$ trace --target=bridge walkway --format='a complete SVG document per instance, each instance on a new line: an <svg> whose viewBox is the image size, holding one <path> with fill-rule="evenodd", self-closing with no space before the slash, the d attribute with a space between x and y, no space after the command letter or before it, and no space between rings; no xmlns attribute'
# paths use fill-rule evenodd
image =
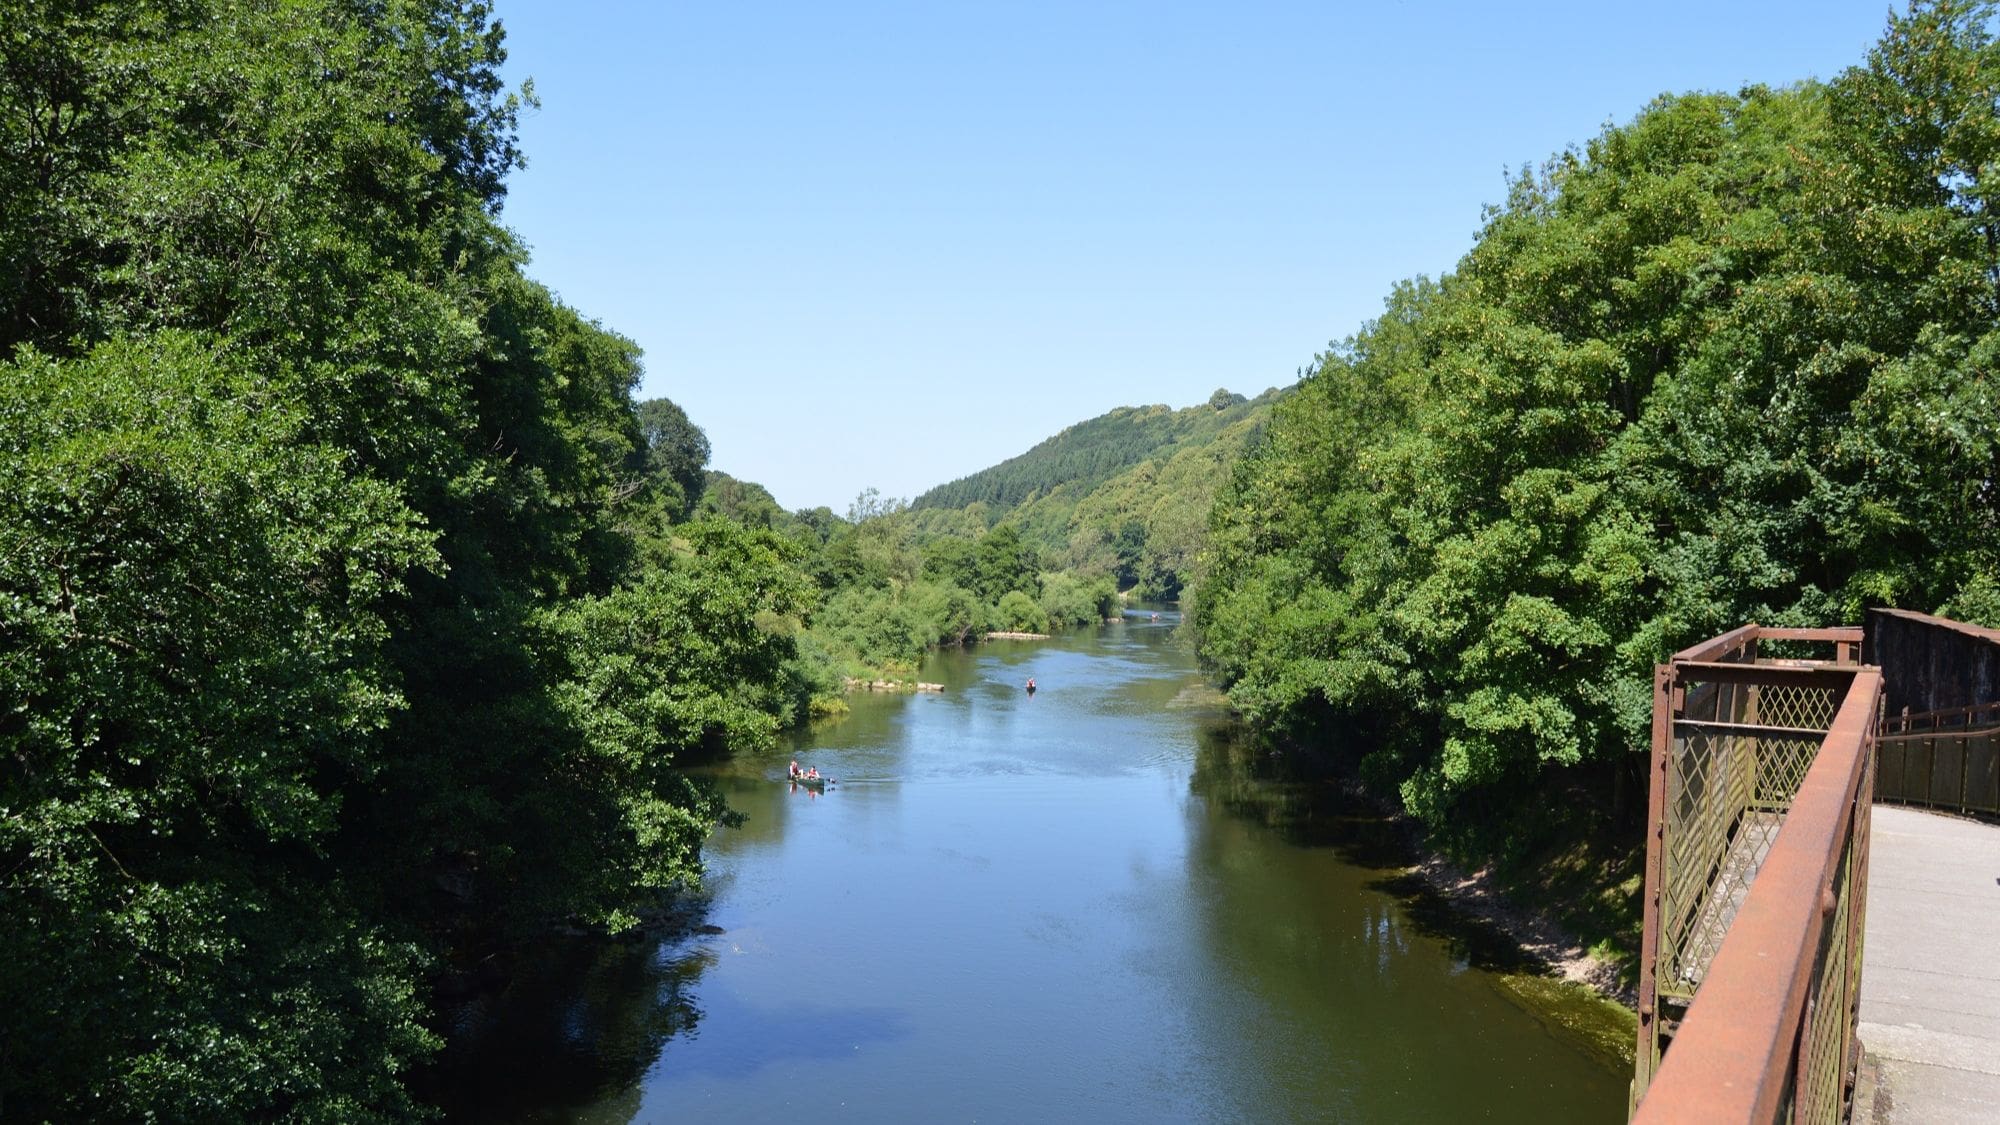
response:
<svg viewBox="0 0 2000 1125"><path fill-rule="evenodd" d="M2000 825L1881 804L1873 808L1858 1032L1865 1054L1855 1094L1853 1120L1888 1125L2000 1123Z"/></svg>

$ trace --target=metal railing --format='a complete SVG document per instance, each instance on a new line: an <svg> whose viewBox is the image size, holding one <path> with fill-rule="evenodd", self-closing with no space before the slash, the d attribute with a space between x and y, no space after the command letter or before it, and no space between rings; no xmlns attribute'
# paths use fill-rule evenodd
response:
<svg viewBox="0 0 2000 1125"><path fill-rule="evenodd" d="M1882 686L1881 670L1859 664L1862 629L1768 629L1750 625L1684 651L1657 668L1634 1103L1637 1120L1838 1121L1845 1112L1859 1051L1855 1036L1874 743Z"/></svg>
<svg viewBox="0 0 2000 1125"><path fill-rule="evenodd" d="M1870 610L1868 629L1882 647L1887 711L1879 740L1877 800L1990 816L2000 815L2000 698L2000 632L1906 611Z"/></svg>
<svg viewBox="0 0 2000 1125"><path fill-rule="evenodd" d="M1886 716L1880 737L1877 798L1881 801L1917 805L1954 811L2000 815L2000 702L1917 714Z"/></svg>

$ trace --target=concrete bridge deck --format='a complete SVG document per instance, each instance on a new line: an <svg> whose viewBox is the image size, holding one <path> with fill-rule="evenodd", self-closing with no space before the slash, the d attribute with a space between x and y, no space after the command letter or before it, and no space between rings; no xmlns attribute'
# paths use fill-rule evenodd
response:
<svg viewBox="0 0 2000 1125"><path fill-rule="evenodd" d="M2000 1123L2000 826L1900 807L1877 805L1872 810L1865 943L1858 1033L1866 1053L1855 1096L1854 1121L1899 1124Z"/></svg>

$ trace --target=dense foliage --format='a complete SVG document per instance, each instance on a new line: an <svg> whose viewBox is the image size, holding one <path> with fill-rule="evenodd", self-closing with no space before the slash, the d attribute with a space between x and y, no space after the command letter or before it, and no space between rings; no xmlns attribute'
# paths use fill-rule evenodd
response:
<svg viewBox="0 0 2000 1125"><path fill-rule="evenodd" d="M1177 411L1161 406L1121 409L1066 429L1034 450L907 504L867 489L841 517L825 507L788 513L764 487L711 470L701 480L697 513L777 535L796 548L798 563L817 580L824 603L798 638L798 656L787 668L796 707L837 712L842 687L853 680L912 680L926 650L972 643L996 631L1041 632L1096 624L1116 612L1119 591L1143 598L1174 598L1203 548L1211 499L1241 451L1253 442L1282 391L1269 391L1253 401L1220 389L1204 404ZM946 505L965 488L997 490L1013 500ZM665 417L641 403L641 416Z"/></svg>
<svg viewBox="0 0 2000 1125"><path fill-rule="evenodd" d="M821 690L850 678L910 678L926 649L968 643L995 631L1039 632L1095 624L1116 611L1118 592L1149 599L1173 599L1204 548L1211 499L1285 392L1271 390L1254 400L1219 389L1206 403L1178 411L1162 406L1123 408L1074 426L999 465L930 492L909 505L864 491L843 519L824 509L786 513L763 488L711 472L702 509L750 526L771 529L798 543L828 598L805 638L807 680Z"/></svg>
<svg viewBox="0 0 2000 1125"><path fill-rule="evenodd" d="M1987 4L1926 0L1895 20L1866 63L1829 84L1662 98L1628 123L1517 178L1454 274L1398 287L1381 318L1318 361L1214 507L1212 556L1197 596L1201 651L1251 717L1319 741L1329 729L1352 733L1364 773L1433 825L1485 845L1518 842L1555 780L1596 777L1588 791L1608 805L1620 768L1647 739L1650 664L1684 644L1746 621L1795 626L1854 622L1869 603L1993 618L2000 561L2000 390L1994 383L1999 307L2000 59Z"/></svg>
<svg viewBox="0 0 2000 1125"><path fill-rule="evenodd" d="M1285 392L1273 389L1253 399L1218 389L1206 403L1177 411L1162 405L1119 409L1068 428L1015 458L924 494L910 505L920 535L967 534L967 528L1007 521L1059 569L1082 575L1111 575L1119 588L1149 599L1174 599L1206 543L1208 513L1216 489L1228 478L1230 467L1261 431L1271 407Z"/></svg>
<svg viewBox="0 0 2000 1125"><path fill-rule="evenodd" d="M413 1114L400 1072L431 1049L423 982L439 961L487 949L558 920L627 925L666 889L698 880L700 842L725 814L717 800L672 771L674 753L707 743L766 740L806 693L788 670L815 591L794 545L768 532L682 518L699 497L706 442L671 403L633 408L638 352L525 277L522 255L497 221L519 102L500 86L501 36L481 2L438 0L42 4L0 0L0 464L0 922L9 970L0 974L0 1116L9 1119L388 1119Z"/></svg>

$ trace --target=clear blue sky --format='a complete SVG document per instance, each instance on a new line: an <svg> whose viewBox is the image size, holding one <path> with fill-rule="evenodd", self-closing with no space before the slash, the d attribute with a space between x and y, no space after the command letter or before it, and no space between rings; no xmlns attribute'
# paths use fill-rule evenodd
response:
<svg viewBox="0 0 2000 1125"><path fill-rule="evenodd" d="M1861 60L1886 23L1883 0L1500 4L1338 3L816 3L496 0L509 34L509 79L533 77L544 105L521 125L530 167L513 178L504 218L533 249L532 275L646 350L644 397L671 396L711 437L714 467L768 486L784 506L845 508L864 486L905 498L1013 455L1066 426L1124 404L1195 404L1219 386L1250 394L1290 382L1312 355L1375 315L1396 279L1447 272L1470 245L1484 205L1505 197L1505 174L1626 121L1658 93L1826 78Z"/></svg>

